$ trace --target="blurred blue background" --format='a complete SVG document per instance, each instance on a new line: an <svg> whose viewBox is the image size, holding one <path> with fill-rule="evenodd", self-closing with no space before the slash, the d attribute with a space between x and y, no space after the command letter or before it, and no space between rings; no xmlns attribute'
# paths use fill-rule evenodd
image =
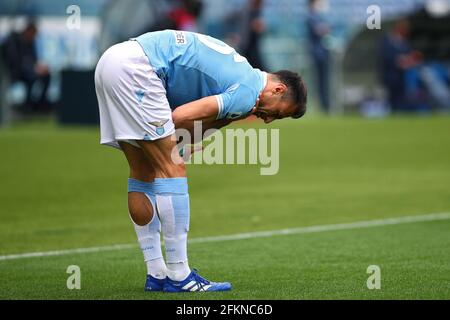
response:
<svg viewBox="0 0 450 320"><path fill-rule="evenodd" d="M329 93L333 100L329 113L362 112L366 101L381 105L380 111L372 114L384 115L383 109L389 111L386 101L386 95L376 70L377 44L396 20L406 17L412 22L412 44L431 59L438 59L447 67L450 59L450 20L449 16L450 0L375 0L329 0L322 3L322 13L329 26L326 45L330 52ZM61 75L63 71L92 71L102 52L115 43L122 41L158 26L158 22L181 3L177 0L58 0L1 0L0 5L0 44L13 31L22 30L30 18L36 21L38 32L36 39L36 50L39 61L48 66L51 78L48 94L48 100L56 105L61 101ZM291 69L297 71L308 81L311 94L311 104L313 112L319 110L313 65L309 51L307 22L308 10L308 0L266 0L262 2L260 19L265 23L257 46L266 70ZM195 25L187 28L219 38L240 49L239 44L243 19L242 14L247 8L249 0L203 0L201 13L196 16ZM1 102L2 110L1 123L10 122L14 112L6 108L23 100L25 95L23 85L3 79L1 89L3 98ZM370 30L366 27L367 9L373 3L381 8L382 29ZM77 5L81 11L81 28L72 30L67 29L67 19L72 15L66 11L70 5ZM5 79L5 67L0 73Z"/></svg>

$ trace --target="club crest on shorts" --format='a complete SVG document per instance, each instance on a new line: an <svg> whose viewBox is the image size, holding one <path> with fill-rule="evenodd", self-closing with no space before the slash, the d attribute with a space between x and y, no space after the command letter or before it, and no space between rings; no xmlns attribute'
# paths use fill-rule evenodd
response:
<svg viewBox="0 0 450 320"><path fill-rule="evenodd" d="M139 103L141 103L144 97L145 93L145 92L141 90L138 90L135 92L136 96L136 97Z"/></svg>
<svg viewBox="0 0 450 320"><path fill-rule="evenodd" d="M162 136L165 132L164 126L169 120L170 119L166 119L161 121L147 122L151 125L155 126L156 128L156 133L160 136Z"/></svg>

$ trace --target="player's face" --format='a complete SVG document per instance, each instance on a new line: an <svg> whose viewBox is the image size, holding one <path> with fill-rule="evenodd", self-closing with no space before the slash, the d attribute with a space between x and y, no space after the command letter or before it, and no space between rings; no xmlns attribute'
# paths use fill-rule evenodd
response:
<svg viewBox="0 0 450 320"><path fill-rule="evenodd" d="M263 120L267 124L275 120L290 117L294 114L296 109L295 106L286 101L282 101L280 98L275 100L267 101L260 101L259 105L257 106L255 112L254 110L254 115Z"/></svg>
<svg viewBox="0 0 450 320"><path fill-rule="evenodd" d="M259 97L259 101L255 107L253 114L262 119L267 124L277 119L280 119L292 116L296 110L296 106L283 99L283 97L287 89L285 85L279 82L275 81L269 81L265 88Z"/></svg>

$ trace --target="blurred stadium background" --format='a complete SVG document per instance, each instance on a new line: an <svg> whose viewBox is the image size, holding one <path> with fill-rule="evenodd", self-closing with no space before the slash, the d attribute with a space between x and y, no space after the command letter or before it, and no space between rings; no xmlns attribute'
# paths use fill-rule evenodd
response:
<svg viewBox="0 0 450 320"><path fill-rule="evenodd" d="M174 7L181 5L179 0L140 0L54 1L50 0L20 1L5 0L0 3L0 42L13 31L20 31L31 17L36 21L38 28L36 43L38 60L47 65L52 75L48 97L54 103L61 102L59 108L55 108L62 121L83 122L97 122L93 116L93 90L90 83L79 89L86 93L86 100L78 105L76 114L65 115L75 103L73 80L77 82L84 76L89 80L99 57L104 50L113 44L122 41L146 31L168 25L160 22ZM330 51L330 95L334 96L330 112L337 113L364 111L364 103L374 96L380 104L386 103L386 97L377 68L379 40L397 20L406 17L411 21L411 41L413 48L423 52L427 60L440 60L448 66L450 54L450 26L448 12L449 3L445 0L402 0L398 1L380 0L375 3L381 7L382 29L369 30L365 25L369 15L366 11L372 1L331 0L326 2L325 14L330 30L325 43ZM258 47L267 70L276 70L284 68L296 70L306 78L308 83L314 83L314 69L309 52L308 31L306 24L308 13L308 0L264 0L261 10L261 17L265 24ZM242 33L243 22L239 13L246 10L248 0L215 0L204 1L195 26L196 30L228 41L233 44L233 37ZM7 124L21 116L10 106L18 104L25 99L25 87L19 82L10 82L4 65L1 80L2 111L0 123ZM72 4L80 6L82 22L81 29L68 30L66 22L70 14L65 11ZM310 85L312 100L311 109L315 109L315 85Z"/></svg>
<svg viewBox="0 0 450 320"><path fill-rule="evenodd" d="M314 64L309 51L308 0L264 0L260 18L265 23L258 47L267 70L292 69L304 76L310 92L308 116L298 122L289 120L273 124L281 130L280 173L273 177L261 177L253 166L218 166L192 165L189 169L192 204L192 238L287 228L342 223L416 215L450 212L450 126L449 107L430 98L426 108L407 108L402 112L393 112L379 69L379 43L398 21L407 18L411 27L410 45L422 54L424 60L437 62L448 71L450 62L450 0L397 0L331 0L324 2L323 12L330 30L325 42L330 54L330 109L328 115L321 111ZM27 94L24 82L11 80L7 63L0 56L0 264L0 299L38 298L149 298L140 291L144 267L137 246L123 250L36 258L12 258L13 254L135 243L135 236L127 217L125 183L127 168L119 152L98 146L98 113L93 81L94 68L102 52L111 45L152 29L167 26L164 17L183 4L177 0L1 0L0 5L0 44L13 32L22 30L30 19L35 21L38 31L35 43L38 60L47 66L51 77L47 98L51 107L31 112L23 106ZM450 299L450 246L449 219L436 221L307 235L276 237L272 240L252 239L244 243L198 243L191 246L191 259L214 278L228 278L235 284L236 290L230 294L211 296L206 298L272 299L409 298ZM220 38L235 46L240 40L245 10L249 2L245 0L204 0L195 20L185 21L188 28ZM65 268L70 264L80 264L85 275L83 291L75 292L65 289ZM369 291L365 286L369 264L380 264L385 276L382 291ZM366 25L368 7L373 4L381 7L381 29L369 30ZM81 29L68 30L69 5L77 5L81 10ZM283 292L277 291L263 280L275 270ZM433 79L425 77L424 88L434 90ZM245 127L262 126L255 122L239 124ZM250 261L264 261L263 265L254 266ZM166 299L165 295L151 295L156 299Z"/></svg>

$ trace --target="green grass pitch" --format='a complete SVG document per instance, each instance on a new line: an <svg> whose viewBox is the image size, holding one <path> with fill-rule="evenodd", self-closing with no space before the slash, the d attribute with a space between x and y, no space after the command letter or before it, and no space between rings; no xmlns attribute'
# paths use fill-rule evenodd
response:
<svg viewBox="0 0 450 320"><path fill-rule="evenodd" d="M102 246L136 242L136 247L121 250L0 261L0 299L361 299L450 299L450 220L431 221L373 227L206 243L189 244L190 265L212 280L233 282L233 291L226 293L166 294L143 292L145 266L127 213L126 194L127 165L121 152L98 145L98 128L62 128L49 123L20 125L0 131L0 255ZM357 118L307 118L301 121L287 120L269 126L280 129L280 172L273 176L260 176L258 165L188 165L191 202L191 238L225 235L249 232L342 223L444 212L450 212L450 117L397 117L379 120L368 120ZM381 270L381 290L369 290L366 285L368 265L378 265ZM81 269L81 290L67 290L68 265L78 265ZM264 126L246 122L243 127Z"/></svg>

